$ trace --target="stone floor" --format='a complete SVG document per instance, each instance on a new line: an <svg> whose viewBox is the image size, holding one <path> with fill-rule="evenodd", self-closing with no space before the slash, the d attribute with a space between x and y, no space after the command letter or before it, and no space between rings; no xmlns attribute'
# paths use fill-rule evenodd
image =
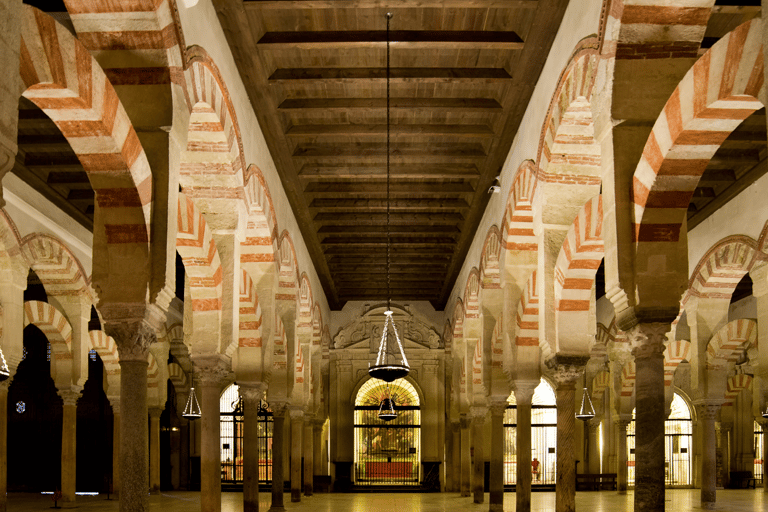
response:
<svg viewBox="0 0 768 512"><path fill-rule="evenodd" d="M474 505L469 498L461 498L457 493L427 494L368 494L318 494L304 499L299 503L290 503L290 495L285 495L285 507L287 511L328 512L394 512L488 511L487 494L485 504ZM719 490L716 510L732 512L751 512L768 511L768 496L762 489L754 490ZM576 495L577 510L591 512L616 512L633 510L632 493L620 497L614 492L581 492ZM150 497L150 509L159 512L176 512L200 510L200 494L192 492L170 492ZM13 512L48 510L52 505L50 496L32 494L8 493L8 511ZM700 509L700 490L675 490L666 491L667 511L681 512ZM78 509L92 511L118 511L118 501L105 501L105 496L78 496ZM532 493L532 512L554 511L555 493ZM242 512L242 493L222 493L222 512ZM505 498L505 511L515 511L515 493L506 493ZM263 493L259 511L266 512L269 508L269 494Z"/></svg>

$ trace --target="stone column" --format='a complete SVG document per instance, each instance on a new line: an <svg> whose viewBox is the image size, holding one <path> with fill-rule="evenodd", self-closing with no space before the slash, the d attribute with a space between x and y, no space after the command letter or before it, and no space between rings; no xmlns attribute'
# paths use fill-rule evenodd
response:
<svg viewBox="0 0 768 512"><path fill-rule="evenodd" d="M6 512L7 508L7 432L7 413L8 409L7 398L9 385L12 379L9 379L4 382L0 383L0 512Z"/></svg>
<svg viewBox="0 0 768 512"><path fill-rule="evenodd" d="M575 380L581 376L588 358L555 356L554 376L557 384L556 393L557 414L556 455L556 512L575 512L575 417Z"/></svg>
<svg viewBox="0 0 768 512"><path fill-rule="evenodd" d="M221 512L221 491L220 398L221 388L226 376L226 369L217 355L194 357L193 362L197 368L196 376L198 380L199 400L201 408L200 426L201 430L200 474L201 478L201 512Z"/></svg>
<svg viewBox="0 0 768 512"><path fill-rule="evenodd" d="M487 407L481 406L474 406L470 408L471 418L471 439L473 451L473 466L471 476L471 487L473 495L473 502L477 504L484 502L484 475L483 434L485 419L487 412Z"/></svg>
<svg viewBox="0 0 768 512"><path fill-rule="evenodd" d="M304 421L303 432L303 458L304 456L303 469L304 474L303 479L304 496L313 496L314 459L313 432L313 421L307 416Z"/></svg>
<svg viewBox="0 0 768 512"><path fill-rule="evenodd" d="M291 406L290 410L291 426L291 444L290 451L291 455L290 468L291 496L291 502L301 502L301 491L302 483L301 478L302 460L302 447L303 419L303 410L297 406Z"/></svg>
<svg viewBox="0 0 768 512"><path fill-rule="evenodd" d="M76 436L77 414L77 402L81 395L80 392L74 389L65 389L58 392L63 402L62 429L61 462L61 489L62 495L61 502L61 506L65 508L71 508L76 506Z"/></svg>
<svg viewBox="0 0 768 512"><path fill-rule="evenodd" d="M634 504L635 510L652 512L664 510L665 493L665 408L663 354L666 334L670 329L670 323L641 323L630 329L628 333L636 366L635 483Z"/></svg>
<svg viewBox="0 0 768 512"><path fill-rule="evenodd" d="M259 512L259 476L258 413L260 400L263 395L263 390L260 385L249 385L242 383L239 387L239 393L243 400L244 413L243 450L243 512Z"/></svg>
<svg viewBox="0 0 768 512"><path fill-rule="evenodd" d="M489 512L503 512L504 486L504 416L507 406L507 402L505 398L494 400L490 404L491 420L491 444L489 486Z"/></svg>
<svg viewBox="0 0 768 512"><path fill-rule="evenodd" d="M470 419L466 414L462 414L460 420L460 425L461 433L460 437L461 449L461 462L460 493L462 497L469 497L470 495L471 454L470 449Z"/></svg>
<svg viewBox="0 0 768 512"><path fill-rule="evenodd" d="M323 467L323 450L325 450L325 446L322 442L322 433L324 421L317 419L316 418L312 424L313 446L313 468L314 475L326 475L327 472L325 467Z"/></svg>
<svg viewBox="0 0 768 512"><path fill-rule="evenodd" d="M623 415L615 419L617 448L617 494L626 494L628 485L628 473L627 464L628 460L627 433L626 431L630 421Z"/></svg>
<svg viewBox="0 0 768 512"><path fill-rule="evenodd" d="M717 480L716 457L717 440L716 437L715 420L721 404L715 404L703 402L696 404L698 411L698 418L701 423L702 429L702 449L701 480L701 509L715 509Z"/></svg>
<svg viewBox="0 0 768 512"><path fill-rule="evenodd" d="M113 411L113 425L112 456L112 479L110 492L114 495L114 499L119 499L120 483L120 401L118 397L117 399L110 399L110 404Z"/></svg>
<svg viewBox="0 0 768 512"><path fill-rule="evenodd" d="M452 431L452 463L450 469L452 476L452 492L461 492L462 455L461 432L460 421L455 421L450 424Z"/></svg>
<svg viewBox="0 0 768 512"><path fill-rule="evenodd" d="M587 440L588 445L587 449L588 461L588 469L586 465L583 472L596 473L600 473L599 430L601 425L600 418L596 417L585 424L585 437Z"/></svg>
<svg viewBox="0 0 768 512"><path fill-rule="evenodd" d="M283 463L284 453L284 437L285 415L287 411L287 404L283 402L278 402L272 401L271 406L273 413L273 429L272 452L272 503L269 512L281 512L285 510L283 502L284 484L284 467Z"/></svg>
<svg viewBox="0 0 768 512"><path fill-rule="evenodd" d="M531 413L532 397L537 383L516 383L515 395L516 401L516 447L517 457L516 480L516 512L531 512L532 461L531 450Z"/></svg>
<svg viewBox="0 0 768 512"><path fill-rule="evenodd" d="M162 413L162 408L153 407L149 409L150 426L149 424L149 450L150 462L149 488L151 494L160 494L160 417Z"/></svg>

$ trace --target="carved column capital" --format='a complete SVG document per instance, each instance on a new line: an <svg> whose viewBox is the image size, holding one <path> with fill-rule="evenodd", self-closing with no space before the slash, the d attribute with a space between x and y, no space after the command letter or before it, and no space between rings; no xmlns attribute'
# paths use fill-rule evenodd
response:
<svg viewBox="0 0 768 512"><path fill-rule="evenodd" d="M518 405L530 405L535 390L539 383L537 382L523 381L519 381L515 383L515 388L514 392L516 401Z"/></svg>
<svg viewBox="0 0 768 512"><path fill-rule="evenodd" d="M630 344L632 355L637 359L642 359L654 357L663 357L667 335L671 328L671 323L663 322L652 322L648 323L639 323L630 329L627 333Z"/></svg>
<svg viewBox="0 0 768 512"><path fill-rule="evenodd" d="M149 410L148 411L150 418L160 418L162 414L163 410L163 408L157 407L151 407L147 409Z"/></svg>
<svg viewBox="0 0 768 512"><path fill-rule="evenodd" d="M701 420L707 420L714 421L721 407L722 403L718 401L702 401L694 404L697 410L698 414L698 418Z"/></svg>
<svg viewBox="0 0 768 512"><path fill-rule="evenodd" d="M490 401L489 408L492 416L503 416L507 408L508 404L506 399L493 399Z"/></svg>
<svg viewBox="0 0 768 512"><path fill-rule="evenodd" d="M205 387L209 386L218 387L222 386L227 380L231 379L231 371L228 364L225 363L220 356L216 355L201 355L193 356L192 358L195 369L195 376L201 387Z"/></svg>
<svg viewBox="0 0 768 512"><path fill-rule="evenodd" d="M553 371L555 380L557 384L558 389L575 388L575 383L583 374L590 356L574 356L556 355L547 361L547 366Z"/></svg>
<svg viewBox="0 0 768 512"><path fill-rule="evenodd" d="M156 332L149 323L142 320L136 321L116 321L105 323L105 332L114 339L118 348L120 362L131 361L147 363L149 351L149 346L157 340Z"/></svg>
<svg viewBox="0 0 768 512"><path fill-rule="evenodd" d="M303 420L304 416L304 409L300 406L289 406L288 409L289 414L292 421L299 420Z"/></svg>
<svg viewBox="0 0 768 512"><path fill-rule="evenodd" d="M73 389L65 389L58 391L58 394L62 399L64 406L76 406L77 402L82 396L79 390Z"/></svg>
<svg viewBox="0 0 768 512"><path fill-rule="evenodd" d="M288 401L270 401L270 407L272 410L274 417L285 417L288 407Z"/></svg>
<svg viewBox="0 0 768 512"><path fill-rule="evenodd" d="M263 398L265 386L261 383L238 383L238 392L243 401L249 403L258 403Z"/></svg>
<svg viewBox="0 0 768 512"><path fill-rule="evenodd" d="M484 420L488 412L488 408L489 407L485 406L474 405L470 407L470 415L473 420Z"/></svg>
<svg viewBox="0 0 768 512"><path fill-rule="evenodd" d="M461 414L459 422L460 424L460 428L463 429L467 429L470 427L471 421L470 417L466 414Z"/></svg>

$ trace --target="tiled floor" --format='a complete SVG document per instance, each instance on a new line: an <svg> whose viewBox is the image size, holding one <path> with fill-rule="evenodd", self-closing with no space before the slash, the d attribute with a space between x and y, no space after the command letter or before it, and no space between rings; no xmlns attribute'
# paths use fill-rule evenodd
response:
<svg viewBox="0 0 768 512"><path fill-rule="evenodd" d="M304 497L300 503L290 503L290 495L285 494L285 507L287 511L326 512L421 512L488 511L487 494L485 503L476 505L472 503L471 498L461 498L457 493L427 494L383 494L318 494L308 498ZM768 494L759 490L730 490L718 491L718 502L716 510L732 512L753 512L768 511ZM577 510L588 512L617 512L633 510L632 493L620 497L614 492L579 492L576 497ZM150 510L166 512L200 511L200 493L184 492L170 492L150 497ZM700 490L666 490L667 511L682 512L700 509ZM32 494L10 493L8 503L8 510L21 512L47 510L52 504L50 497ZM78 509L92 511L118 511L118 501L105 501L105 496L80 496L78 500ZM532 493L532 512L554 511L555 493ZM222 493L222 512L242 512L242 493ZM506 493L505 498L505 511L515 511L515 493ZM270 495L263 492L259 511L267 512L270 505Z"/></svg>

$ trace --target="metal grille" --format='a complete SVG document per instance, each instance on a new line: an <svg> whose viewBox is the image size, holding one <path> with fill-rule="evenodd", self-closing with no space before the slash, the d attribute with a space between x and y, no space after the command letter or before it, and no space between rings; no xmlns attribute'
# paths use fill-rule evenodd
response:
<svg viewBox="0 0 768 512"><path fill-rule="evenodd" d="M220 406L221 480L223 484L233 484L238 485L243 483L243 435L244 421L242 401L240 400L237 385L230 385L222 395ZM262 402L258 411L258 442L259 456L258 467L260 484L270 484L272 480L272 456L273 416L266 403Z"/></svg>
<svg viewBox="0 0 768 512"><path fill-rule="evenodd" d="M764 478L764 463L763 459L764 447L764 431L762 426L755 421L754 424L754 463L753 476L756 478Z"/></svg>
<svg viewBox="0 0 768 512"><path fill-rule="evenodd" d="M691 478L692 422L688 419L670 419L665 421L665 486L691 486ZM635 431L635 421L633 420L629 423L627 435L628 461L628 484L633 485L635 481L635 448L636 444Z"/></svg>
<svg viewBox="0 0 768 512"><path fill-rule="evenodd" d="M395 406L398 417L386 423L378 418L378 406L358 405L355 408L355 484L363 486L390 485L415 486L419 485L420 462L420 406Z"/></svg>
<svg viewBox="0 0 768 512"><path fill-rule="evenodd" d="M541 485L554 485L556 478L556 451L557 413L556 406L542 405L533 405L531 413L531 458L532 486ZM509 405L505 411L504 422L505 439L504 454L504 485L515 485L517 472L516 433L516 405Z"/></svg>

